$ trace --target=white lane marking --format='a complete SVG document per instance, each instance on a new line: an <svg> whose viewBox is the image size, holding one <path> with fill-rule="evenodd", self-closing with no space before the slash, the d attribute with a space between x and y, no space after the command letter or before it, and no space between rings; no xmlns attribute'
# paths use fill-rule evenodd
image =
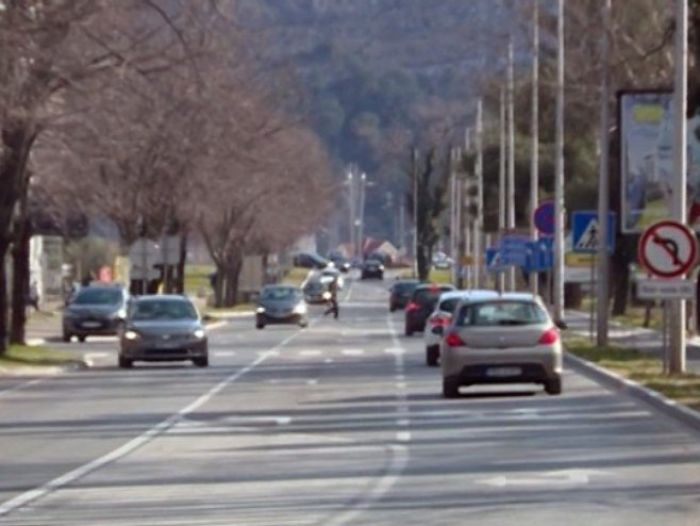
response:
<svg viewBox="0 0 700 526"><path fill-rule="evenodd" d="M346 356L359 356L364 354L364 350L360 349L343 349L340 353Z"/></svg>
<svg viewBox="0 0 700 526"><path fill-rule="evenodd" d="M280 354L277 350L283 347L302 332L295 332L287 337L280 343L268 351L263 353L255 360L235 373L228 376L192 402L121 446L46 483L31 490L22 493L0 504L0 517L5 515L49 494L79 479L92 472L118 460L134 451L168 430L189 414L200 408L229 385L233 383L254 369L268 358Z"/></svg>
<svg viewBox="0 0 700 526"><path fill-rule="evenodd" d="M326 524L330 526L340 526L355 522L360 515L383 497L396 483L405 469L408 462L408 452L406 447L402 445L394 444L389 446L391 457L389 465L385 473L372 488L369 492L360 499L353 507L331 519Z"/></svg>
<svg viewBox="0 0 700 526"><path fill-rule="evenodd" d="M397 426L405 427L410 425L410 420L406 418L401 418L396 421Z"/></svg>
<svg viewBox="0 0 700 526"><path fill-rule="evenodd" d="M396 433L396 440L400 442L410 442L411 440L411 433L406 431L400 431Z"/></svg>
<svg viewBox="0 0 700 526"><path fill-rule="evenodd" d="M214 357L231 357L236 355L236 351L216 351L212 353Z"/></svg>
<svg viewBox="0 0 700 526"><path fill-rule="evenodd" d="M47 380L49 378L38 378L26 381L7 389L0 391L0 398L34 385L41 383Z"/></svg>
<svg viewBox="0 0 700 526"><path fill-rule="evenodd" d="M84 355L85 359L90 360L97 359L106 358L110 356L110 354L106 352L89 352Z"/></svg>
<svg viewBox="0 0 700 526"><path fill-rule="evenodd" d="M480 480L476 483L503 488L507 486L541 486L564 485L584 485L589 483L591 476L602 476L609 475L611 473L597 470L575 469L563 470L535 473L530 476L508 476L502 475Z"/></svg>
<svg viewBox="0 0 700 526"><path fill-rule="evenodd" d="M397 339L396 344L397 346L390 348L385 349L385 353L390 354L397 355L401 355L405 354L406 350L399 346L398 347L399 344ZM391 336L395 337L395 334Z"/></svg>
<svg viewBox="0 0 700 526"><path fill-rule="evenodd" d="M400 389L406 389L407 385L406 382L397 382L396 385L397 388Z"/></svg>
<svg viewBox="0 0 700 526"><path fill-rule="evenodd" d="M326 358L324 361L324 363L329 364L333 363L335 361L331 358Z"/></svg>
<svg viewBox="0 0 700 526"><path fill-rule="evenodd" d="M318 380L314 379L313 379L306 381L307 385L316 385L318 384Z"/></svg>
<svg viewBox="0 0 700 526"><path fill-rule="evenodd" d="M272 351L257 351L257 354L260 356L268 356L266 355L273 356L279 356L279 351L274 350ZM296 333L294 334L298 334L300 333Z"/></svg>
<svg viewBox="0 0 700 526"><path fill-rule="evenodd" d="M395 380L398 381L405 381L405 375L401 374L397 374L395 377Z"/></svg>
<svg viewBox="0 0 700 526"><path fill-rule="evenodd" d="M205 325L205 330L210 331L216 330L228 324L228 322L226 321L220 321L216 322Z"/></svg>
<svg viewBox="0 0 700 526"><path fill-rule="evenodd" d="M299 352L299 356L309 357L310 356L318 356L322 354L322 350L303 350Z"/></svg>

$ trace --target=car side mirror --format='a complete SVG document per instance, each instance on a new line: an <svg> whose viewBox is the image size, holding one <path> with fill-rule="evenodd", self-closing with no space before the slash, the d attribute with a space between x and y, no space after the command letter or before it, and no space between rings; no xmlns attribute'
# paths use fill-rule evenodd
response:
<svg viewBox="0 0 700 526"><path fill-rule="evenodd" d="M442 336L444 333L444 327L442 326L436 326L432 328L432 333L438 335Z"/></svg>
<svg viewBox="0 0 700 526"><path fill-rule="evenodd" d="M567 330L568 328L568 324L563 320L557 320L555 323L556 327L560 329L561 330Z"/></svg>

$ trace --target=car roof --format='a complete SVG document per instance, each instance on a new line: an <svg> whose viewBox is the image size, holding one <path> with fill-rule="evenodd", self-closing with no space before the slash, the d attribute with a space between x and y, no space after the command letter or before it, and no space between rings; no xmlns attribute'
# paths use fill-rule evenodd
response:
<svg viewBox="0 0 700 526"><path fill-rule="evenodd" d="M148 294L135 297L135 301L137 302L152 301L156 300L171 301L184 301L191 302L190 298L184 295L170 294Z"/></svg>
<svg viewBox="0 0 700 526"><path fill-rule="evenodd" d="M461 290L455 290L443 292L440 297L440 301L457 298L460 299L474 299L489 298L500 297L497 291L486 289L469 289L467 290L463 289Z"/></svg>
<svg viewBox="0 0 700 526"><path fill-rule="evenodd" d="M449 284L439 283L426 283L424 284L419 284L416 290L436 290L451 291L455 289L454 285Z"/></svg>

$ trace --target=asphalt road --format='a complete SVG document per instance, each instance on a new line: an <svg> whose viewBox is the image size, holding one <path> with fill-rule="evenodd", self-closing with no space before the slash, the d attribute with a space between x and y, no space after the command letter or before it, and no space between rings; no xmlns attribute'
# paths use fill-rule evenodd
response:
<svg viewBox="0 0 700 526"><path fill-rule="evenodd" d="M0 525L153 525L342 524L607 525L697 525L700 520L700 443L698 435L634 400L610 391L570 370L566 371L563 396L550 397L534 386L471 388L458 400L441 399L439 370L425 367L421 336L403 338L400 313L387 314L385 283L354 283L341 306L341 320L318 317L309 329L274 327L256 332L251 319L239 319L210 332L212 364L207 370L179 364L137 366L134 370L117 370L115 342L106 340L86 344L96 366L89 370L40 379L0 380Z"/></svg>

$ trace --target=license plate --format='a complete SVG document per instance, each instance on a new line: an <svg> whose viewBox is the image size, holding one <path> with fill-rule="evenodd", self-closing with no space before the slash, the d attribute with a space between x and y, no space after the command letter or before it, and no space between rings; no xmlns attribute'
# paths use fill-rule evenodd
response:
<svg viewBox="0 0 700 526"><path fill-rule="evenodd" d="M510 377L517 376L521 375L522 371L520 367L493 367L486 370L486 376L491 377L496 377L500 378L505 377Z"/></svg>
<svg viewBox="0 0 700 526"><path fill-rule="evenodd" d="M97 328L102 326L102 322L91 321L87 321L82 323L82 327L87 328Z"/></svg>

